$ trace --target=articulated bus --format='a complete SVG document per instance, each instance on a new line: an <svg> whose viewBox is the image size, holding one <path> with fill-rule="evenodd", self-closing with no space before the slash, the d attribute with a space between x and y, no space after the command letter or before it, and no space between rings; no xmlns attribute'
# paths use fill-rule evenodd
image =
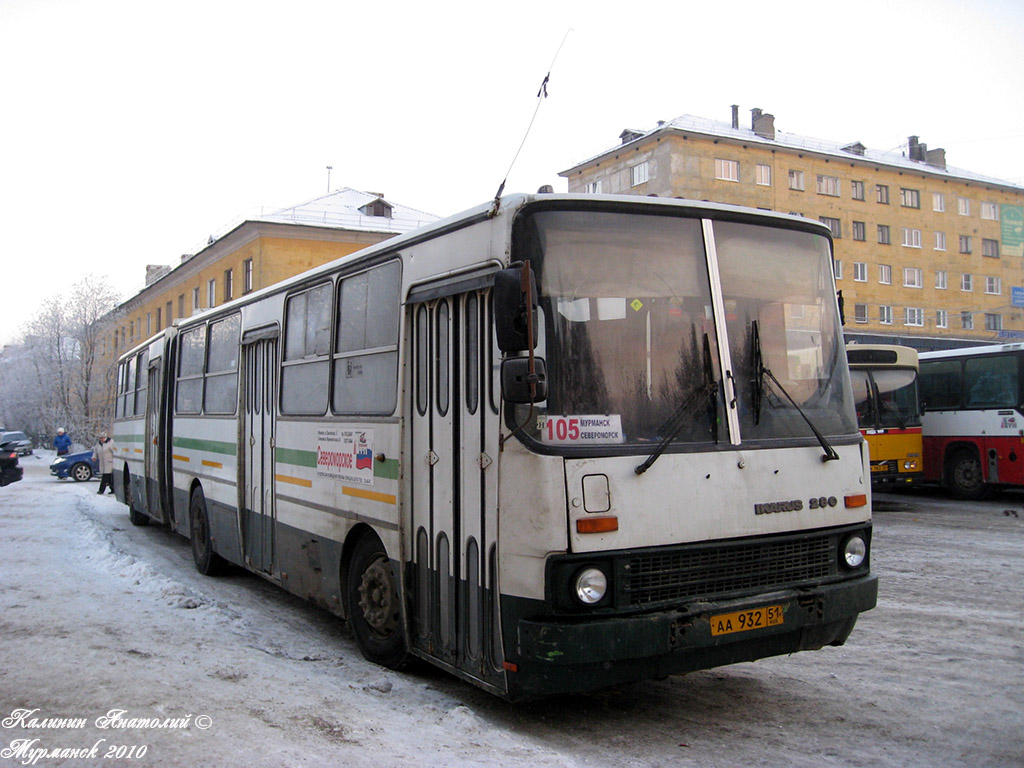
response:
<svg viewBox="0 0 1024 768"><path fill-rule="evenodd" d="M920 355L921 392L924 412L923 419L924 453L926 479L944 484L955 496L965 499L986 498L998 486L1024 486L1024 380L1024 344L1014 343L924 353Z"/></svg>
<svg viewBox="0 0 1024 768"><path fill-rule="evenodd" d="M854 394L858 423L868 445L872 483L910 483L923 478L921 413L918 389L918 352L912 348L896 345L871 345L849 344L846 348Z"/></svg>
<svg viewBox="0 0 1024 768"><path fill-rule="evenodd" d="M870 568L871 516L868 458L856 419L833 282L830 232L817 222L750 209L652 198L542 194L510 196L385 242L185 320L123 356L119 363L116 491L137 524L155 520L188 537L198 570L213 575L227 563L243 567L345 618L364 657L392 669L419 657L511 701L580 691L842 643L877 598L877 580Z"/></svg>

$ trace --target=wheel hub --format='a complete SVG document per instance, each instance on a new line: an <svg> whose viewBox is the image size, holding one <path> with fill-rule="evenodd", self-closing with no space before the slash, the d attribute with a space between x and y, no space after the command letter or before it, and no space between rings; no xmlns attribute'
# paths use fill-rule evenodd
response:
<svg viewBox="0 0 1024 768"><path fill-rule="evenodd" d="M384 558L378 558L368 565L363 572L358 590L360 598L359 605L365 621L376 636L385 637L391 634L398 626L398 617L396 593L391 571Z"/></svg>

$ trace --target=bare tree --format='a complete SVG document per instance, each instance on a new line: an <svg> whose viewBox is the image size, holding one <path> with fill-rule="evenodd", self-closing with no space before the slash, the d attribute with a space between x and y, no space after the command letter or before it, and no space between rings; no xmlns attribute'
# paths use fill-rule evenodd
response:
<svg viewBox="0 0 1024 768"><path fill-rule="evenodd" d="M25 325L23 343L5 348L0 373L4 391L7 395L0 406L0 421L28 432L39 442L50 439L58 427L65 427L76 441L87 442L98 432L109 428L111 420L109 386L113 379L114 361L101 355L102 335L112 324L112 311L118 302L118 295L105 279L87 274L67 296L57 296L45 302L42 309Z"/></svg>

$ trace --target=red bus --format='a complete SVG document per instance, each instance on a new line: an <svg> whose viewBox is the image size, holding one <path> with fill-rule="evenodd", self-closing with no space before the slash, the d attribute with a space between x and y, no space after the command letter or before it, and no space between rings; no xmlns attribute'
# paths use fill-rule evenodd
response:
<svg viewBox="0 0 1024 768"><path fill-rule="evenodd" d="M923 437L925 480L943 483L957 498L970 499L986 498L998 486L1024 486L1024 415L1021 383L1024 379L1024 344L1014 343L924 353L920 355L920 384L923 409Z"/></svg>

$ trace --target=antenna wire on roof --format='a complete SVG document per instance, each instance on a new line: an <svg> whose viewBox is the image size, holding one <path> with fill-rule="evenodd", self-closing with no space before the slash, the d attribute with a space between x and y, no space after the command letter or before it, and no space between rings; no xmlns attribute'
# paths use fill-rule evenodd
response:
<svg viewBox="0 0 1024 768"><path fill-rule="evenodd" d="M537 104L523 138L497 191L490 215L495 216L500 204L500 199L509 175L525 144L540 108L541 103L548 96L547 87L553 67L568 36L573 29L569 28L566 32L555 54L537 93Z"/></svg>

